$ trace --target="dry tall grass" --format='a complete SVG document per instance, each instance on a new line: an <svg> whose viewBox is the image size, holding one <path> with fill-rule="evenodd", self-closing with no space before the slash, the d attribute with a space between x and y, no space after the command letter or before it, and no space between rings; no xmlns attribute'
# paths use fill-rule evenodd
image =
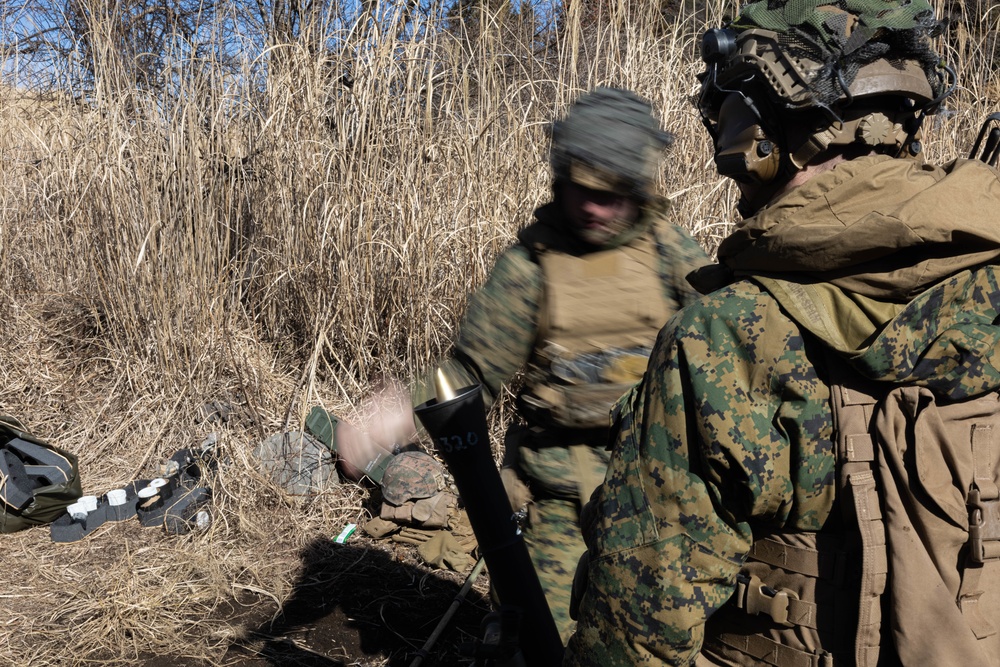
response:
<svg viewBox="0 0 1000 667"><path fill-rule="evenodd" d="M225 605L285 600L297 573L299 548L364 516L365 489L349 485L303 505L284 498L256 473L251 451L261 436L299 424L309 406L320 404L344 413L386 375L405 376L446 351L470 288L481 282L495 257L548 194L545 127L579 92L601 83L633 88L654 102L677 139L659 185L676 200L676 218L712 250L734 219L734 190L714 173L708 142L688 98L696 90L697 37L733 6L722 0L696 12L685 2L669 26L643 3L604 2L594 30L584 30L583 3L571 3L561 39L544 45L525 43L526 28L487 13L464 35L418 24L426 39L409 40L394 15L380 15L336 33L344 47L332 53L322 48L333 25L307 25L294 43L273 43L265 54L248 53L239 77L179 56L167 60L176 93L170 97L138 91L110 50L99 64L91 104L72 103L72 91L26 91L7 85L0 92L0 408L24 419L31 430L79 454L85 490L99 493L150 472L158 460L218 429L225 461L216 480L215 524L206 532L175 538L133 525L111 525L77 544L52 544L44 527L1 538L0 663L17 665L132 664L146 652L216 662L239 630L222 620ZM952 52L963 85L948 108L953 120L932 125L927 154L934 160L963 155L978 123L1000 92L988 49L998 23L996 7L957 3L969 21L953 27ZM232 403L234 417L224 427L197 422L197 409L209 399ZM19 68L14 54L4 54L8 75Z"/></svg>

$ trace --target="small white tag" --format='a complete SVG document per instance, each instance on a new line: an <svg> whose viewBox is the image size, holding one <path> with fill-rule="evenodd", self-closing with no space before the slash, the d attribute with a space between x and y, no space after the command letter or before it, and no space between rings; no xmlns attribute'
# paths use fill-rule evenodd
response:
<svg viewBox="0 0 1000 667"><path fill-rule="evenodd" d="M340 534L336 537L335 542L341 544L345 543L350 536L356 531L357 525L352 523L351 524L347 524Z"/></svg>

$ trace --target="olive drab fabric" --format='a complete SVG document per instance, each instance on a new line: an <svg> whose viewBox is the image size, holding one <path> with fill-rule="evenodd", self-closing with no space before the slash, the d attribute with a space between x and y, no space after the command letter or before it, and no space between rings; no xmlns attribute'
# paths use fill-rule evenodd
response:
<svg viewBox="0 0 1000 667"><path fill-rule="evenodd" d="M555 181L568 180L593 189L644 199L649 196L664 151L673 141L673 136L662 130L650 104L631 91L605 87L599 87L575 101L565 118L553 123L550 161Z"/></svg>
<svg viewBox="0 0 1000 667"><path fill-rule="evenodd" d="M778 3L759 0L743 7L733 26L739 29L761 28L785 35L801 31L814 38L810 41L813 48L821 50L821 55L845 57L861 49L869 39L880 31L930 29L937 21L934 15L934 7L926 0L887 3L883 0L830 0L826 2L811 0Z"/></svg>
<svg viewBox="0 0 1000 667"><path fill-rule="evenodd" d="M48 524L64 513L67 507L81 497L82 491L77 459L75 455L54 446L24 431L22 425L14 418L0 414L0 456L10 457L6 463L19 469L15 472L8 469L8 474L0 474L0 489L4 498L9 498L9 487L20 486L26 497L21 501L10 504L5 501L0 503L0 533L13 533L33 526Z"/></svg>
<svg viewBox="0 0 1000 667"><path fill-rule="evenodd" d="M676 314L660 334L643 381L618 402L612 421L613 450L606 480L595 492L584 530L589 552L576 632L568 644L564 665L681 665L685 664L852 665L874 658L874 645L889 665L897 648L904 665L952 664L923 659L961 640L960 656L986 654L986 665L1000 662L990 624L1000 616L994 576L996 455L985 434L992 434L990 407L1000 385L1000 230L995 221L1000 182L996 171L978 162L959 161L940 168L877 156L844 162L806 182L743 223L719 250L731 282ZM881 392L867 402L871 421L858 430L833 425L838 382L834 367L876 385ZM843 456L863 468L838 481L837 431L853 436ZM939 604L942 633L927 631L922 606ZM838 606L837 582L853 598ZM968 562L974 544L985 563ZM865 636L856 652L859 621ZM983 414L952 414L968 407Z"/></svg>
<svg viewBox="0 0 1000 667"><path fill-rule="evenodd" d="M787 33L801 26L810 26L812 33L822 37L821 41L830 51L841 52L864 44L860 37L855 37L853 44L847 44L855 30L861 30L865 37L869 37L880 29L905 30L923 26L934 20L934 9L927 0L915 0L903 3L890 3L883 0L834 0L826 2L818 2L811 0L781 4L760 0L748 4L741 9L737 27L754 26L781 33ZM848 11L854 18L849 20Z"/></svg>
<svg viewBox="0 0 1000 667"><path fill-rule="evenodd" d="M906 2L889 2L881 0L792 0L788 2L760 1L745 4L733 26L737 31L761 28L782 35L786 44L794 40L794 49L821 63L826 63L809 83L817 102L829 104L840 97L846 85L850 85L862 65L884 57L887 49L872 42L888 33L932 34L938 26L933 7L927 0L910 0ZM944 91L944 84L937 70L941 60L920 39L896 39L892 55L898 60L902 56L914 58L921 62L936 97Z"/></svg>

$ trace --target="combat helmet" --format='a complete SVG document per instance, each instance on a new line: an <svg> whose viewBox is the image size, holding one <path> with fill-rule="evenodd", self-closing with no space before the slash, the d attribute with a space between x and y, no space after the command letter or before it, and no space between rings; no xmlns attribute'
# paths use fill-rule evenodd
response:
<svg viewBox="0 0 1000 667"><path fill-rule="evenodd" d="M898 157L919 157L922 151L920 129L923 118L936 110L954 87L954 72L933 52L929 40L941 30L928 0L762 0L745 5L737 20L703 35L702 56L707 68L700 76L699 110L715 144L717 171L739 182L766 185L782 184L829 148L856 146L860 152L876 151ZM720 116L737 129L720 135ZM739 114L742 121L730 122Z"/></svg>
<svg viewBox="0 0 1000 667"><path fill-rule="evenodd" d="M407 451L394 456L386 468L382 481L383 499L394 505L401 505L408 501L431 497L448 488L443 465L428 454L418 451Z"/></svg>
<svg viewBox="0 0 1000 667"><path fill-rule="evenodd" d="M673 136L662 129L650 103L631 91L607 87L599 87L575 100L564 118L553 123L550 160L555 182L568 181L591 189L611 192L642 201L650 196L662 152L673 142Z"/></svg>

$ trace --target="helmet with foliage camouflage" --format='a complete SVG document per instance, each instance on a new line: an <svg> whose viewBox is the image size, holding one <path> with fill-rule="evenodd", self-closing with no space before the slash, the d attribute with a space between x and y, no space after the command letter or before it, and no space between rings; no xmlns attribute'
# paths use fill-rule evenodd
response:
<svg viewBox="0 0 1000 667"><path fill-rule="evenodd" d="M643 200L649 196L662 152L673 140L673 136L662 130L650 103L630 91L605 87L600 87L580 97L573 105L564 119L553 123L550 159L555 181L569 181L592 189L611 192Z"/></svg>
<svg viewBox="0 0 1000 667"><path fill-rule="evenodd" d="M745 5L737 19L725 27L708 31L703 38L702 57L708 68L700 75L701 87L698 104L704 122L715 142L718 172L742 183L783 183L832 146L857 146L862 151L873 150L899 157L916 157L921 153L920 126L924 117L934 112L953 87L954 74L931 48L930 39L941 29L928 0L761 0Z"/></svg>
<svg viewBox="0 0 1000 667"><path fill-rule="evenodd" d="M407 451L394 456L386 468L382 481L382 491L384 500L394 505L401 505L407 501L428 498L446 489L446 483L443 465L427 453L416 451Z"/></svg>

